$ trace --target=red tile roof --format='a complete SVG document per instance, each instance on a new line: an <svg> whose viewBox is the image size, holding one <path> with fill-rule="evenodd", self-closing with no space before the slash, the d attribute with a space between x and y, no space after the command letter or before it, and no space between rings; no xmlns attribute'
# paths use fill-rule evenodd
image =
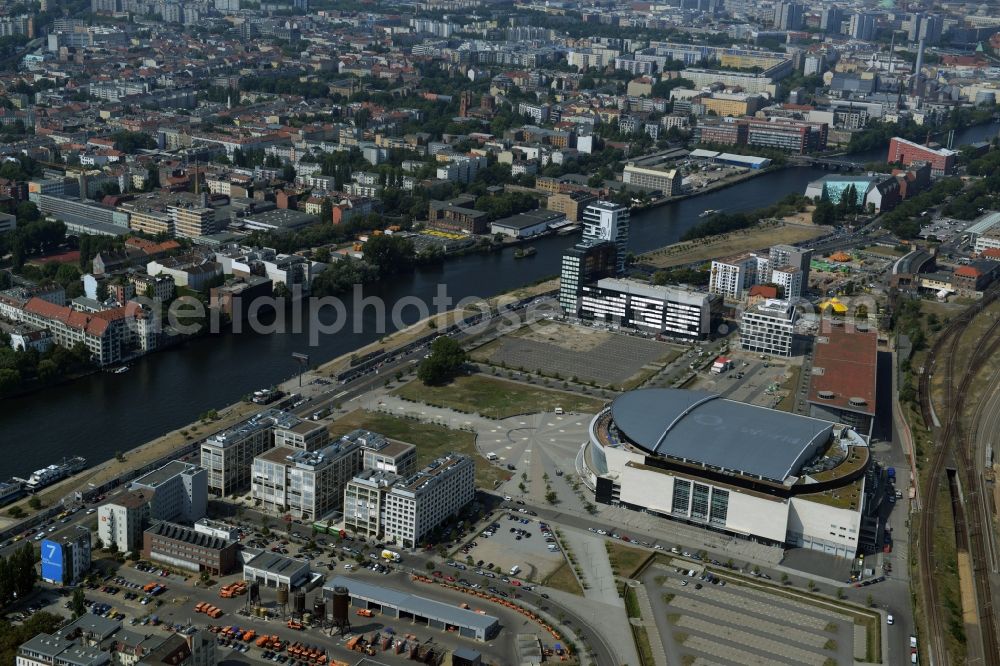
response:
<svg viewBox="0 0 1000 666"><path fill-rule="evenodd" d="M775 299L778 295L777 287L772 285L753 285L749 292L749 297L758 296Z"/></svg>
<svg viewBox="0 0 1000 666"><path fill-rule="evenodd" d="M829 325L827 330L823 330L817 335L813 363L813 373L810 378L808 402L874 415L876 400L877 337L876 331L863 331L840 325ZM850 404L851 398L860 398L866 404L859 406ZM819 398L819 391L828 391L833 394L833 398Z"/></svg>
<svg viewBox="0 0 1000 666"><path fill-rule="evenodd" d="M981 276L981 272L974 267L970 266L961 266L954 271L955 276L959 276L973 278L977 278Z"/></svg>
<svg viewBox="0 0 1000 666"><path fill-rule="evenodd" d="M126 307L121 307L94 313L79 312L67 306L59 306L39 298L31 298L24 306L25 311L50 320L59 321L69 327L84 331L88 334L100 337L104 335L110 325L114 321L126 318L128 314Z"/></svg>

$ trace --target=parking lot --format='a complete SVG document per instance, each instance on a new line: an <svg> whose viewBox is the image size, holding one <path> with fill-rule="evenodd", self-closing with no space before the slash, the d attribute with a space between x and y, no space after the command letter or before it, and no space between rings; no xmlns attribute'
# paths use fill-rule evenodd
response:
<svg viewBox="0 0 1000 666"><path fill-rule="evenodd" d="M468 550L460 549L453 555L457 562L464 563L470 558L474 564L470 569L485 568L492 562L498 575L508 574L515 565L520 568L517 577L533 581L541 581L563 563L564 557L561 550L549 550L549 545L556 545L553 537L547 537L541 523L527 514L513 510L507 513L499 513L493 525L492 536L484 536L490 533L489 527L466 542L478 544Z"/></svg>
<svg viewBox="0 0 1000 666"><path fill-rule="evenodd" d="M679 560L656 563L647 570L642 580L654 612L657 629L670 663L690 663L698 659L727 664L798 664L818 666L853 663L857 652L864 659L865 640L863 631L857 631L852 616L802 600L787 598L764 589L727 581L697 565Z"/></svg>
<svg viewBox="0 0 1000 666"><path fill-rule="evenodd" d="M795 374L793 367L801 367L802 357L761 359L759 354L734 350L724 355L734 361L735 367L719 374L712 373L710 369L700 372L698 380L689 388L714 392L736 401L772 408L776 407L789 392L785 387L787 380Z"/></svg>
<svg viewBox="0 0 1000 666"><path fill-rule="evenodd" d="M630 335L587 325L541 320L512 334L491 342L472 353L473 358L496 365L570 378L575 377L580 381L597 383L602 386L622 386L656 370L679 354L680 347L639 336Z"/></svg>

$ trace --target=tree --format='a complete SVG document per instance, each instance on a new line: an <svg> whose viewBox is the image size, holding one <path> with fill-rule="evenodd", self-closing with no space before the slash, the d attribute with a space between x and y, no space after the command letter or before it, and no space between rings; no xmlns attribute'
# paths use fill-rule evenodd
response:
<svg viewBox="0 0 1000 666"><path fill-rule="evenodd" d="M812 222L817 225L834 225L837 220L836 210L833 204L828 199L820 199L817 203L812 215Z"/></svg>
<svg viewBox="0 0 1000 666"><path fill-rule="evenodd" d="M42 508L42 501L36 496L32 496L28 501L28 505L31 509L36 510Z"/></svg>
<svg viewBox="0 0 1000 666"><path fill-rule="evenodd" d="M333 204L329 198L324 198L321 205L320 218L320 223L332 223L333 219Z"/></svg>
<svg viewBox="0 0 1000 666"><path fill-rule="evenodd" d="M379 277L407 272L413 269L415 261L415 250L412 241L397 236L380 235L371 237L364 245L363 250L364 260L377 270Z"/></svg>
<svg viewBox="0 0 1000 666"><path fill-rule="evenodd" d="M431 352L427 358L423 360L418 370L418 378L426 385L440 385L450 381L461 372L467 360L467 354L458 342L451 338L442 336L435 339L431 346Z"/></svg>
<svg viewBox="0 0 1000 666"><path fill-rule="evenodd" d="M86 613L85 596L83 589L78 587L73 592L70 603L70 609L73 615L74 619L79 617Z"/></svg>

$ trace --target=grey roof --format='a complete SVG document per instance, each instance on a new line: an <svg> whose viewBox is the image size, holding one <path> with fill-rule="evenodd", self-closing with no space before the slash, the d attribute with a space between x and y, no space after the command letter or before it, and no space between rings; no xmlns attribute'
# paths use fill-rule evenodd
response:
<svg viewBox="0 0 1000 666"><path fill-rule="evenodd" d="M985 233L1000 224L1000 212L995 212L991 211L978 218L975 223L967 228L966 232L972 235L980 235Z"/></svg>
<svg viewBox="0 0 1000 666"><path fill-rule="evenodd" d="M324 591L329 590L331 595L335 587L346 587L352 597L358 597L378 603L457 626L470 628L486 632L500 621L496 617L482 614L445 603L388 588L375 585L353 577L337 576L324 585Z"/></svg>
<svg viewBox="0 0 1000 666"><path fill-rule="evenodd" d="M622 394L612 403L612 417L619 431L640 448L655 454L781 482L798 471L828 441L833 423L728 400L708 392L673 389L643 389Z"/></svg>
<svg viewBox="0 0 1000 666"><path fill-rule="evenodd" d="M132 488L143 487L150 487L154 488L166 481L185 472L194 472L200 469L197 465L177 460L172 460L163 466L140 477L132 482Z"/></svg>
<svg viewBox="0 0 1000 666"><path fill-rule="evenodd" d="M19 651L26 653L31 653L48 657L53 658L73 645L71 641L65 640L59 637L43 633L33 637L20 646Z"/></svg>
<svg viewBox="0 0 1000 666"><path fill-rule="evenodd" d="M122 626L121 621L103 617L92 613L86 613L74 621L59 630L59 635L66 637L71 635L78 629L86 634L90 634L98 636L103 639L121 630Z"/></svg>
<svg viewBox="0 0 1000 666"><path fill-rule="evenodd" d="M231 541L199 532L185 526L165 521L161 521L154 524L144 531L148 534L158 535L164 538L182 542L203 548L214 550L222 550L236 544Z"/></svg>
<svg viewBox="0 0 1000 666"><path fill-rule="evenodd" d="M265 571L275 575L285 575L292 576L302 569L310 567L308 561L294 558L286 557L280 554L267 551L263 551L244 565L254 569Z"/></svg>

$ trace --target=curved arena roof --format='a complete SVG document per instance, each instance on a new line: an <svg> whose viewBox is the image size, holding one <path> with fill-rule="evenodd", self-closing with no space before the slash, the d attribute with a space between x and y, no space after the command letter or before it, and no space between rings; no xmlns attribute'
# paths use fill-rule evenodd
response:
<svg viewBox="0 0 1000 666"><path fill-rule="evenodd" d="M829 441L833 423L729 400L712 393L677 389L642 389L621 394L611 405L612 418L620 434L636 446L654 455L669 457L780 482L793 475L807 462L818 454Z"/></svg>

